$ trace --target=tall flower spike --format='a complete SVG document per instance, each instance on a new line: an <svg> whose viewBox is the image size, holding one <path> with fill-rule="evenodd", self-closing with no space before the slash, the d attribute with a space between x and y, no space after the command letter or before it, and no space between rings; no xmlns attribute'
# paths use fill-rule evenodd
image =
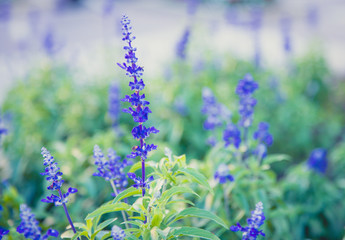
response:
<svg viewBox="0 0 345 240"><path fill-rule="evenodd" d="M56 207L57 206L62 205L64 209L67 218L72 229L75 234L76 230L74 226L71 218L68 212L66 204L68 200L68 196L77 192L78 191L76 188L72 188L70 187L67 192L63 194L61 190L61 187L64 181L62 179L62 172L60 172L60 168L57 165L54 158L46 148L42 147L41 152L42 155L44 159L43 162L44 167L45 165L45 172L40 174L47 176L46 179L49 183L50 184L47 188L47 189L52 191L57 190L59 195L52 194L51 196L48 196L40 201L48 203L54 203ZM80 239L79 237L78 240Z"/></svg>
<svg viewBox="0 0 345 240"><path fill-rule="evenodd" d="M263 206L262 202L256 203L256 207L251 216L247 221L248 226L246 227L242 227L238 222L237 225L233 226L230 227L230 230L235 232L239 231L243 232L242 236L242 240L256 240L259 235L265 236L261 229L260 231L259 229L264 223L265 217L263 211Z"/></svg>
<svg viewBox="0 0 345 240"><path fill-rule="evenodd" d="M31 210L27 205L23 204L21 205L20 206L20 214L21 222L19 226L17 228L17 232L24 235L24 237L28 239L39 240L46 240L50 236L54 237L58 237L59 233L58 231L53 229L49 229L46 234L43 235L41 232L41 228L39 227L38 222L35 218L35 216L31 211Z"/></svg>
<svg viewBox="0 0 345 240"><path fill-rule="evenodd" d="M257 102L252 96L252 95L256 89L258 89L258 85L250 74L246 74L243 79L240 80L238 84L236 89L236 93L239 97L240 98L239 107L239 114L241 115L240 124L242 127L247 128L252 124L253 118L254 108Z"/></svg>
<svg viewBox="0 0 345 240"><path fill-rule="evenodd" d="M127 45L123 47L126 52L125 56L126 62L118 64L122 69L126 70L128 76L132 78L132 81L129 82L129 86L134 93L126 96L122 101L131 103L132 107L122 110L132 115L134 121L138 123L138 126L134 127L132 131L133 138L138 140L140 143L139 145L132 148L133 152L126 157L133 158L140 157L142 164L142 178L140 179L141 183L139 184L142 188L142 194L144 197L146 184L145 179L145 160L147 159L147 155L149 151L155 150L157 146L153 144L146 144L145 139L152 133L156 133L160 132L154 127L147 127L142 124L148 120L148 116L151 111L148 106L150 103L145 100L145 94L141 94L141 91L146 87L142 79L140 79L143 74L143 67L137 65L138 58L137 58L135 53L137 49L132 46L132 42L135 38L132 34L131 29L132 29L129 18L127 16L123 16L121 21L123 38L122 39Z"/></svg>
<svg viewBox="0 0 345 240"><path fill-rule="evenodd" d="M184 32L181 39L179 41L176 46L176 54L179 59L184 60L186 59L186 49L190 35L190 31L189 27L187 27Z"/></svg>
<svg viewBox="0 0 345 240"><path fill-rule="evenodd" d="M204 123L204 128L207 130L214 130L215 128L223 126L230 118L231 116L231 112L227 108L227 107L217 102L217 101L210 88L204 87L202 91L203 105L201 111L203 114L207 116L207 118ZM212 145L213 146L217 143L216 138L213 136L208 138L208 144Z"/></svg>

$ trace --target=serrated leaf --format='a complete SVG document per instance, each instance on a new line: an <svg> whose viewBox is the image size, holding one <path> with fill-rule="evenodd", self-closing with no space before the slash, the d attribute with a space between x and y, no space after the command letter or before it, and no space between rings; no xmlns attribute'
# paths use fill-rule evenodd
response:
<svg viewBox="0 0 345 240"><path fill-rule="evenodd" d="M217 236L210 232L209 231L198 228L192 227L181 227L173 230L169 235L170 236L174 236L178 238L178 237L183 236L197 237L200 238L212 240L220 240Z"/></svg>
<svg viewBox="0 0 345 240"><path fill-rule="evenodd" d="M86 220L93 219L91 218L97 217L106 213L118 211L127 210L130 208L130 205L129 205L125 203L119 202L121 203L109 204L103 205L91 213L87 215Z"/></svg>
<svg viewBox="0 0 345 240"><path fill-rule="evenodd" d="M175 186L164 192L159 200L162 202L167 203L169 199L173 196L177 194L190 193L198 196L198 197L200 196L193 191L193 190L188 187L176 186Z"/></svg>
<svg viewBox="0 0 345 240"><path fill-rule="evenodd" d="M119 201L123 199L134 195L141 194L142 189L137 189L133 187L131 187L127 189L118 194L113 201L113 203L117 203Z"/></svg>
<svg viewBox="0 0 345 240"><path fill-rule="evenodd" d="M178 173L183 173L183 174L188 176L192 178L198 183L206 188L212 193L213 193L213 189L210 186L206 177L202 174L194 169L190 168L183 168L178 171Z"/></svg>
<svg viewBox="0 0 345 240"><path fill-rule="evenodd" d="M227 229L228 229L228 227L224 221L219 217L212 213L206 210L193 207L185 209L184 210L177 214L175 219L172 222L172 223L178 220L182 219L186 217L195 217L207 219L211 220L217 223Z"/></svg>

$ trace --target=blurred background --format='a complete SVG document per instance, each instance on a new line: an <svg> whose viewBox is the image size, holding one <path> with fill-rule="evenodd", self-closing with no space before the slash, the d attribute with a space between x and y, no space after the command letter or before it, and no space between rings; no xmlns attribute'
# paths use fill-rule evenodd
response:
<svg viewBox="0 0 345 240"><path fill-rule="evenodd" d="M259 84L259 89L255 94L258 103L255 109L254 126L262 121L268 121L274 142L268 154L283 154L288 161L279 161L272 166L281 194L280 202L288 205L283 212L275 213L276 221L267 226L271 239L286 239L287 234L293 239L342 239L345 220L345 206L342 202L345 189L345 31L345 2L340 0L280 0L152 0L148 1L130 0L0 0L0 135L1 139L0 172L0 206L0 226L14 229L18 224L19 204L25 202L33 208L44 228L53 225L61 231L66 224L62 211L39 201L47 195L46 184L39 173L43 171L40 149L44 145L58 161L68 186L78 187L79 194L70 207L71 214L80 222L85 217L79 214L86 209L93 209L111 198L109 185L100 179L91 176L96 170L92 156L93 145L98 144L103 150L111 146L124 158L135 143L130 133L134 124L131 117L121 111L127 105L119 100L129 93L128 79L116 63L123 63L124 55L120 20L125 13L131 20L139 65L144 67L145 94L151 103L152 114L148 123L157 127L161 132L148 141L159 145L150 158L156 160L164 156L164 147L169 147L177 155L186 154L188 162L213 165L210 156L216 150L207 143L210 137L221 139L221 131L211 133L202 126L206 118L202 113L202 89L207 86L219 101L233 113L231 121L238 121L236 84L249 72ZM327 169L316 177L303 171L312 150L318 148L327 150ZM214 174L204 168L204 174L211 178ZM297 208L291 212L290 206ZM318 188L326 190L318 192Z"/></svg>

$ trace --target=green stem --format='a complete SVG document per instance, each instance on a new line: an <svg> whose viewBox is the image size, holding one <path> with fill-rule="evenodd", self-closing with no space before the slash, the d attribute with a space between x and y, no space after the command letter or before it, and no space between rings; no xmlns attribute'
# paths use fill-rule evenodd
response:
<svg viewBox="0 0 345 240"><path fill-rule="evenodd" d="M123 219L125 222L125 226L127 230L129 228L127 222L127 218L125 213L123 210L121 211ZM113 181L111 180L110 182L114 192L117 197L118 193L115 185Z"/></svg>
<svg viewBox="0 0 345 240"><path fill-rule="evenodd" d="M229 202L228 195L226 187L226 184L223 184L224 201L224 205L226 217L226 219L230 220L228 219L230 219L229 206Z"/></svg>

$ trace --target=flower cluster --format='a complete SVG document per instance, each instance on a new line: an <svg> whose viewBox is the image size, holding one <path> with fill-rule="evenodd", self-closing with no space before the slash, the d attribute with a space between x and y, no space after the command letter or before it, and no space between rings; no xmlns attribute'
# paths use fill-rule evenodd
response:
<svg viewBox="0 0 345 240"><path fill-rule="evenodd" d="M190 29L187 27L184 32L181 39L180 40L177 44L176 47L176 54L178 58L182 60L186 59L186 49L190 35Z"/></svg>
<svg viewBox="0 0 345 240"><path fill-rule="evenodd" d="M220 184L223 184L227 182L225 181L234 181L234 177L230 174L228 167L226 164L222 163L223 164L220 164L214 176L215 179L218 179Z"/></svg>
<svg viewBox="0 0 345 240"><path fill-rule="evenodd" d="M240 98L239 107L239 114L241 115L240 124L242 127L247 128L252 124L253 118L254 108L257 102L252 96L252 95L257 88L258 88L258 84L254 81L252 76L250 74L246 74L243 79L240 80L238 84L236 89L236 93L239 97Z"/></svg>
<svg viewBox="0 0 345 240"><path fill-rule="evenodd" d="M2 240L3 236L7 235L9 232L10 231L1 227L0 228L0 240Z"/></svg>
<svg viewBox="0 0 345 240"><path fill-rule="evenodd" d="M325 173L327 168L328 162L327 156L327 152L325 149L319 148L318 149L314 149L311 153L308 160L307 165L309 168L321 173Z"/></svg>
<svg viewBox="0 0 345 240"><path fill-rule="evenodd" d="M238 149L240 145L241 141L241 133L237 126L234 124L230 123L230 125L229 123L223 133L223 139L225 143L225 147L230 146L228 145L233 145Z"/></svg>
<svg viewBox="0 0 345 240"><path fill-rule="evenodd" d="M117 156L115 151L112 149L108 149L108 160L107 160L99 146L95 145L94 148L94 154L93 156L95 160L95 164L97 167L97 171L99 172L94 173L93 176L98 176L103 178L107 181L113 181L114 185L118 188L122 189L126 187L128 183L126 173L125 175L124 168L132 164L132 162L125 159L121 162L121 157Z"/></svg>
<svg viewBox="0 0 345 240"><path fill-rule="evenodd" d="M205 122L204 123L204 128L207 130L212 130L217 127L223 126L223 122L227 122L230 118L231 117L231 113L227 108L227 107L217 102L217 101L210 88L204 87L202 91L203 105L201 111L201 112L207 116L207 118Z"/></svg>
<svg viewBox="0 0 345 240"><path fill-rule="evenodd" d="M143 190L144 192L146 187L147 188L149 189L150 187L149 188L149 183L153 181L154 180L153 176L150 177L144 181L138 176L137 176L133 173L128 173L128 177L134 181L134 183L133 187L137 188L141 187Z"/></svg>
<svg viewBox="0 0 345 240"><path fill-rule="evenodd" d="M51 196L47 196L46 198L41 200L42 202L53 203L57 206L64 204L68 201L67 197L71 194L76 193L78 190L75 188L69 188L67 192L68 193L62 194L61 191L61 187L64 181L62 178L63 173L59 171L61 170L60 169L57 165L54 158L49 152L46 148L42 147L41 152L41 153L43 157L44 158L43 163L45 167L45 172L40 174L47 176L46 179L50 184L47 188L48 190L52 190L52 191L56 190L59 192L59 196L52 194Z"/></svg>
<svg viewBox="0 0 345 240"><path fill-rule="evenodd" d="M273 137L269 132L269 124L265 122L260 122L258 126L258 130L253 134L253 138L259 142L258 146L257 147L254 152L260 159L263 159L265 156L266 158L267 151L267 147L272 145L273 143Z"/></svg>
<svg viewBox="0 0 345 240"><path fill-rule="evenodd" d="M204 87L202 91L203 105L201 111L203 114L207 116L207 118L204 123L204 128L207 130L213 130L219 127L222 127L224 123L228 122L231 116L231 112L227 109L227 107L217 102L217 101L210 88ZM208 139L208 143L213 146L216 144L216 140L213 136Z"/></svg>
<svg viewBox="0 0 345 240"><path fill-rule="evenodd" d="M129 96L130 95L126 95L122 101L131 103L132 107L123 110L123 111L131 114L135 122L140 124L132 129L132 136L140 141L140 145L133 148L133 152L127 158L134 158L138 156L145 160L148 152L156 149L156 146L152 144L150 145L145 144L144 139L148 137L150 133L157 133L159 132L156 128L152 127L146 127L142 124L148 120L148 115L151 111L148 106L150 103L145 100L145 94L141 94L140 91L144 89L145 85L142 79L138 79L142 76L143 68L137 65L137 61L138 59L135 54L136 49L132 45L132 41L136 38L132 34L131 30L130 21L127 16L123 16L122 21L123 39L128 45L123 48L128 52L125 55L126 63L118 64L119 66L127 71L127 75L133 78L133 81L130 81L129 85L135 92Z"/></svg>
<svg viewBox="0 0 345 240"><path fill-rule="evenodd" d="M23 203L20 207L20 214L21 222L19 226L17 228L17 232L24 235L25 238L36 240L46 240L50 236L54 237L58 237L59 233L58 231L53 229L49 229L44 236L41 232L41 229L38 224L38 222L35 218L35 215L33 214L28 206L24 204Z"/></svg>
<svg viewBox="0 0 345 240"><path fill-rule="evenodd" d="M123 229L122 229L116 225L115 224L112 228L111 232L111 236L112 236L114 240L124 240L126 236L126 235Z"/></svg>
<svg viewBox="0 0 345 240"><path fill-rule="evenodd" d="M251 216L247 221L248 226L246 227L242 227L238 222L237 225L233 226L230 227L230 230L235 232L239 231L243 232L242 236L242 240L256 240L259 235L265 236L261 229L260 231L259 229L264 223L265 217L263 211L263 206L262 202L260 202L256 204L256 209L253 211Z"/></svg>

